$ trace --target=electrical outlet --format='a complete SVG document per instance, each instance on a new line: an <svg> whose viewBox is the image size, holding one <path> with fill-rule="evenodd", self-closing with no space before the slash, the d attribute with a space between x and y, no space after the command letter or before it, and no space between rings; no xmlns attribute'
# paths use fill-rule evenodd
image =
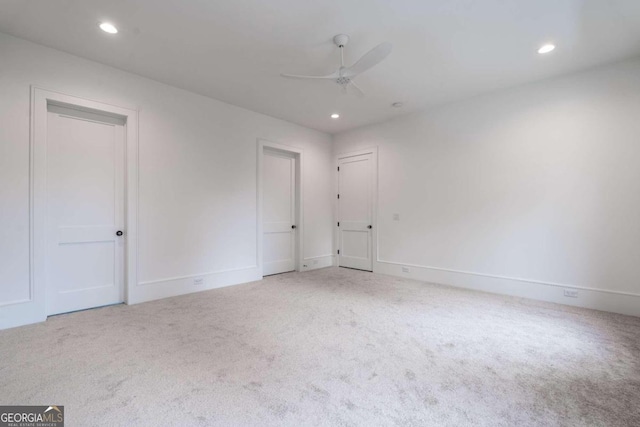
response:
<svg viewBox="0 0 640 427"><path fill-rule="evenodd" d="M565 289L564 291L564 295L565 297L576 298L578 297L578 290L573 290Z"/></svg>
<svg viewBox="0 0 640 427"><path fill-rule="evenodd" d="M393 219L394 221L398 221L400 220L400 216L399 213L394 213L393 215Z"/></svg>
<svg viewBox="0 0 640 427"><path fill-rule="evenodd" d="M197 286L203 285L204 283L204 278L202 277L197 277L193 279L193 284Z"/></svg>
<svg viewBox="0 0 640 427"><path fill-rule="evenodd" d="M408 267L402 267L402 272L405 273L410 273L410 268Z"/></svg>

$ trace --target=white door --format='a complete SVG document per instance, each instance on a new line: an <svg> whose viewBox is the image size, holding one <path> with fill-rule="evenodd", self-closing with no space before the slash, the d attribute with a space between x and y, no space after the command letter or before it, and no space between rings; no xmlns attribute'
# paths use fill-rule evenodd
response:
<svg viewBox="0 0 640 427"><path fill-rule="evenodd" d="M296 159L292 156L282 153L265 149L263 156L263 275L276 274L295 270L296 246L295 242L296 232L296 202L295 198L296 190L295 185Z"/></svg>
<svg viewBox="0 0 640 427"><path fill-rule="evenodd" d="M47 117L47 200L46 227L46 269L47 313L50 315L118 303L124 300L124 236L116 235L124 231L124 158L125 141L124 124L121 119L49 105Z"/></svg>
<svg viewBox="0 0 640 427"><path fill-rule="evenodd" d="M339 159L338 180L339 193L338 200L338 256L339 266L372 271L372 266L373 188L374 170L373 157L371 153Z"/></svg>

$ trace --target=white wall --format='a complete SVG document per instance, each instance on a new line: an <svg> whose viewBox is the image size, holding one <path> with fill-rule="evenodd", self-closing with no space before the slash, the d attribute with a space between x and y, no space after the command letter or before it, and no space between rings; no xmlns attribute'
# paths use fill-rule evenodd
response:
<svg viewBox="0 0 640 427"><path fill-rule="evenodd" d="M640 315L640 61L636 60L494 93L334 136L334 153L379 146L378 260L375 271L474 288ZM578 299L563 297L565 288L579 288ZM408 274L401 272L402 265L412 265ZM393 221L393 213L400 213L400 221Z"/></svg>
<svg viewBox="0 0 640 427"><path fill-rule="evenodd" d="M331 137L326 134L236 107L0 33L0 225L0 328L44 319L44 312L37 318L17 318L15 302L29 297L29 118L31 85L111 104L139 110L139 232L138 301L146 300L229 284L258 279L259 272L256 266L256 163L258 138L302 148L305 156L304 257L320 257L321 263L331 262L332 238ZM205 286L195 288L189 276L200 275L205 276Z"/></svg>

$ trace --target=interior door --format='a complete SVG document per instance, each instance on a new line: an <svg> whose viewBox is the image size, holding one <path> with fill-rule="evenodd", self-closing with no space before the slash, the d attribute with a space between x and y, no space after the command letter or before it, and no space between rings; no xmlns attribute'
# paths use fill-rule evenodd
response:
<svg viewBox="0 0 640 427"><path fill-rule="evenodd" d="M373 248L372 243L373 211L373 157L371 153L339 159L338 180L339 193L338 200L338 246L339 252L338 256L339 266L372 271Z"/></svg>
<svg viewBox="0 0 640 427"><path fill-rule="evenodd" d="M46 271L47 311L50 315L123 302L124 297L124 157L125 141L124 124L121 119L57 106L49 106L47 118L47 193L46 236Z"/></svg>
<svg viewBox="0 0 640 427"><path fill-rule="evenodd" d="M296 214L296 191L295 184L296 159L283 152L269 150L265 149L263 156L263 276L294 271L296 264Z"/></svg>

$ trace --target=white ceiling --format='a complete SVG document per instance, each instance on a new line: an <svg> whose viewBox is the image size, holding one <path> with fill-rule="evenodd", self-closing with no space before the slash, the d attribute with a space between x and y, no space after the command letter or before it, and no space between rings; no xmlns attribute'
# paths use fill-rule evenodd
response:
<svg viewBox="0 0 640 427"><path fill-rule="evenodd" d="M327 132L334 133L488 91L640 55L640 0L235 0L1 0L0 5L0 32L4 32L259 112ZM278 76L282 72L310 74L335 72L340 54L330 39L339 32L351 35L345 58L348 65L379 42L390 41L395 49L385 61L356 80L367 96L363 98L342 94L335 82L289 80ZM102 20L112 21L121 31L113 37L96 28ZM557 50L543 57L535 52L546 41L556 42ZM399 100L405 104L402 109L393 109L390 104ZM341 114L339 121L328 118L333 111Z"/></svg>

